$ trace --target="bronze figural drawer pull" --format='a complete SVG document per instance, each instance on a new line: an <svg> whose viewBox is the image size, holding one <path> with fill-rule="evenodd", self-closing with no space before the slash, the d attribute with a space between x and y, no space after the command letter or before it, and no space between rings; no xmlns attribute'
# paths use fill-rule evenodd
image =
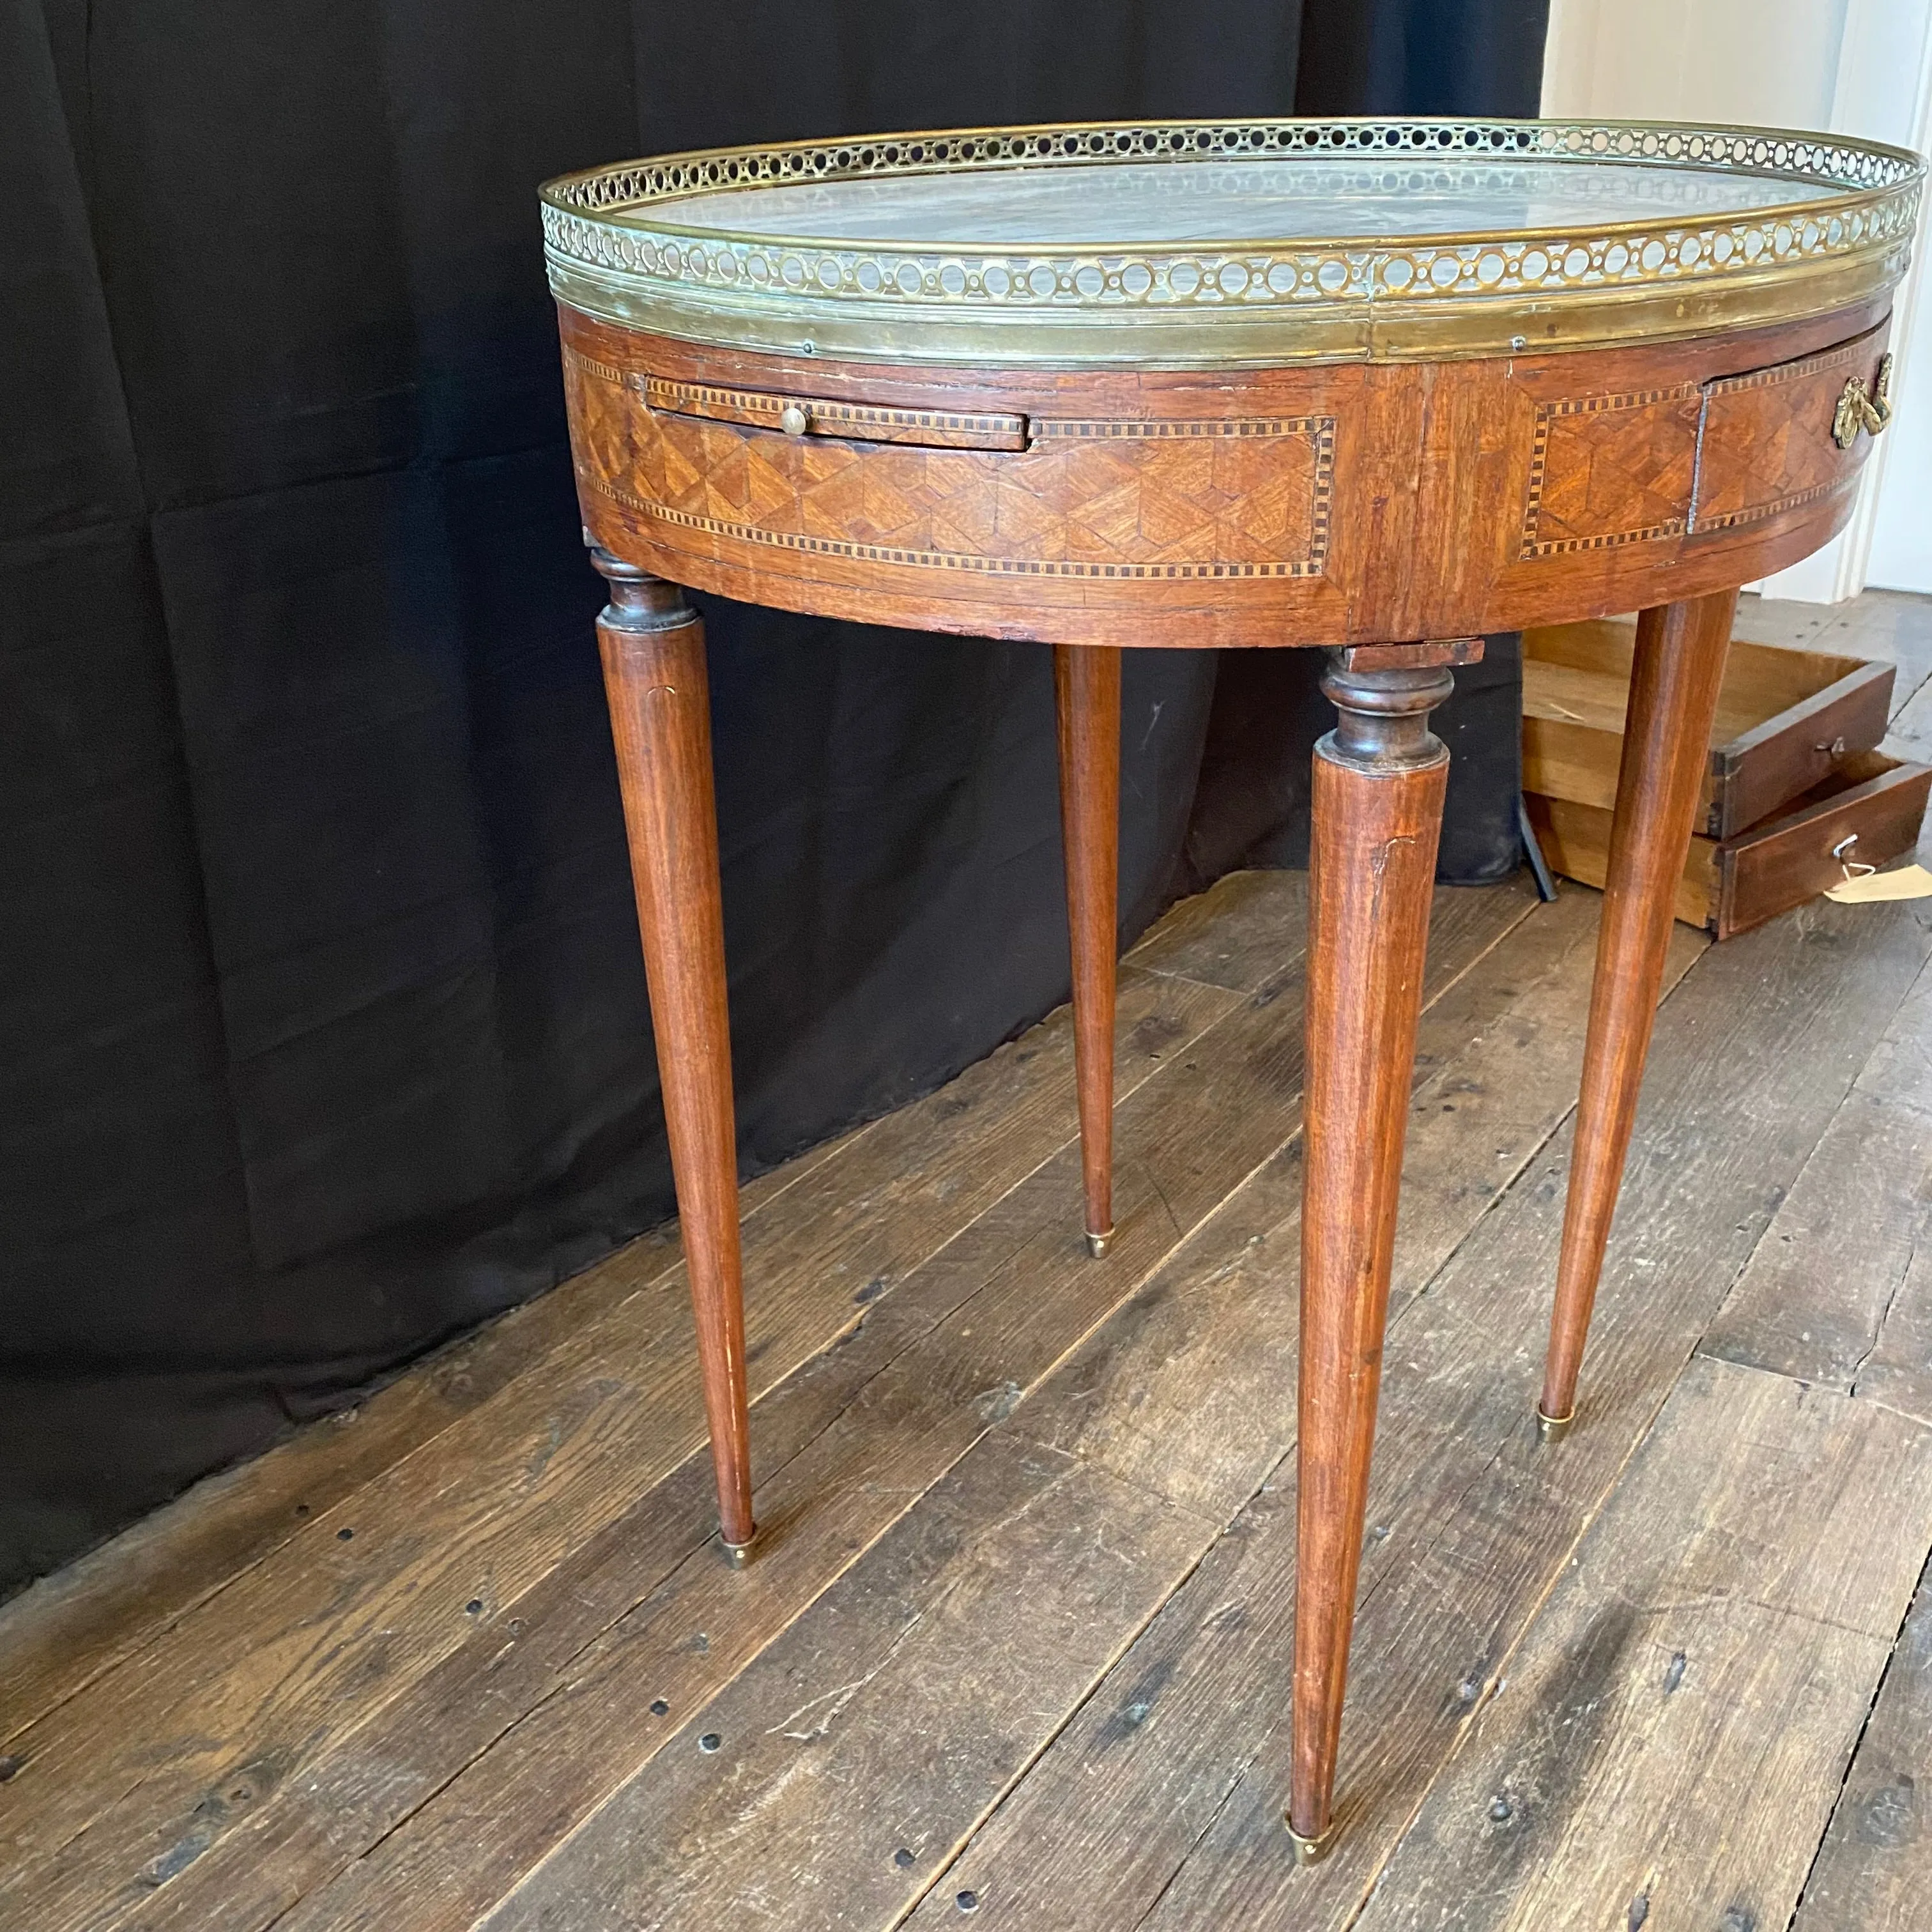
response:
<svg viewBox="0 0 1932 1932"><path fill-rule="evenodd" d="M1021 414L967 413L891 406L715 386L645 376L640 381L647 405L654 410L778 431L794 438L811 436L935 448L1019 452L1029 447L1028 419Z"/></svg>
<svg viewBox="0 0 1932 1932"><path fill-rule="evenodd" d="M1893 358L1888 352L1882 357L1875 379L1869 390L1863 377L1854 376L1848 380L1840 396L1833 420L1832 437L1840 448L1850 449L1861 428L1875 437L1888 424L1892 414L1888 395Z"/></svg>

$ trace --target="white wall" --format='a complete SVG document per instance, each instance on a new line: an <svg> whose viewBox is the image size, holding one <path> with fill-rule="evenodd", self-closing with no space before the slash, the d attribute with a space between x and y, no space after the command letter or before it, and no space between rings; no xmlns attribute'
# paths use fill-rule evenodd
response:
<svg viewBox="0 0 1932 1932"><path fill-rule="evenodd" d="M1545 116L1664 119L1821 128L1828 124L1848 0L1552 0L1542 110Z"/></svg>
<svg viewBox="0 0 1932 1932"><path fill-rule="evenodd" d="M1910 316L1900 318L1909 331L1909 340L1898 344L1892 394L1896 418L1881 439L1882 469L1874 496L1871 544L1865 573L1866 582L1882 587L1932 593L1932 273L1918 280ZM1920 248L1932 252L1932 229L1922 224Z"/></svg>
<svg viewBox="0 0 1932 1932"><path fill-rule="evenodd" d="M1552 0L1541 110L1546 116L1689 120L1826 129L1924 148L1932 145L1932 0ZM1920 299L1928 230L1922 219L1917 262L1895 309L1894 402L1906 405L1875 446L1851 526L1832 545L1766 584L1772 594L1828 602L1854 594L1866 581L1932 593L1932 299Z"/></svg>

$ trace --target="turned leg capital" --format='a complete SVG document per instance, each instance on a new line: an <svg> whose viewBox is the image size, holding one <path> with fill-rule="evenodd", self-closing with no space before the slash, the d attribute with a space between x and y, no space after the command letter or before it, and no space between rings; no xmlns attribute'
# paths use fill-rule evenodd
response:
<svg viewBox="0 0 1932 1932"><path fill-rule="evenodd" d="M641 566L628 563L593 544L589 549L590 561L610 585L610 599L598 620L600 628L622 633L650 634L674 629L698 621L682 586L657 576Z"/></svg>
<svg viewBox="0 0 1932 1932"><path fill-rule="evenodd" d="M1336 727L1318 742L1316 754L1333 764L1370 776L1420 770L1448 759L1447 748L1427 728L1430 714L1454 694L1454 667L1480 661L1484 649L1480 638L1408 644L1331 648L1320 687L1338 712Z"/></svg>
<svg viewBox="0 0 1932 1932"><path fill-rule="evenodd" d="M1454 672L1444 666L1360 670L1339 662L1348 654L1337 650L1320 681L1323 693L1337 709L1337 725L1318 743L1318 754L1350 770L1371 776L1421 769L1447 759L1447 748L1428 728L1430 713L1454 693Z"/></svg>

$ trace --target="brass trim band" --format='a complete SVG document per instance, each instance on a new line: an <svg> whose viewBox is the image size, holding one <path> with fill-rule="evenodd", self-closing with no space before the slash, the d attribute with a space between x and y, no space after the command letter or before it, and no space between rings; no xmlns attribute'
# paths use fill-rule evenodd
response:
<svg viewBox="0 0 1932 1932"><path fill-rule="evenodd" d="M987 366L1253 366L1329 359L1436 359L1615 344L1804 319L1882 293L1904 272L1924 169L1904 151L1834 137L1646 124L1359 120L990 130L710 152L596 170L550 183L543 192L547 261L558 298L599 319L715 346L846 358ZM1456 235L1076 248L861 244L762 236L690 226L691 202L653 214L657 203L715 188L964 170L1300 154L1330 158L1613 163L1790 178L1788 203L1693 219Z"/></svg>

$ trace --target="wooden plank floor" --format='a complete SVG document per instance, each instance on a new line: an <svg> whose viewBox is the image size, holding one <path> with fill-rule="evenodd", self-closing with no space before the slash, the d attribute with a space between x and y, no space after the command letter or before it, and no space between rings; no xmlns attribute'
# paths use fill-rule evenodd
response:
<svg viewBox="0 0 1932 1932"><path fill-rule="evenodd" d="M576 1932L622 1927L1149 1928L1547 1927L1899 1932L1932 1922L1932 904L1808 908L1720 949L1680 927L1573 1436L1546 1448L1530 1426L1556 1257L1598 900L1581 887L1539 907L1522 885L1438 894L1416 1080L1334 1858L1298 1871L1281 1833L1292 1611L1303 880L1250 873L1176 909L1132 954L1121 986L1118 1244L1096 1263L1081 1242L1070 1030L1061 1012L929 1098L802 1158L747 1192L748 1306L762 1550L742 1574L718 1556L676 1232L662 1230L328 1423L214 1480L0 1611L0 1924L44 1932ZM1914 632L1898 626L1902 710L1932 670Z"/></svg>

